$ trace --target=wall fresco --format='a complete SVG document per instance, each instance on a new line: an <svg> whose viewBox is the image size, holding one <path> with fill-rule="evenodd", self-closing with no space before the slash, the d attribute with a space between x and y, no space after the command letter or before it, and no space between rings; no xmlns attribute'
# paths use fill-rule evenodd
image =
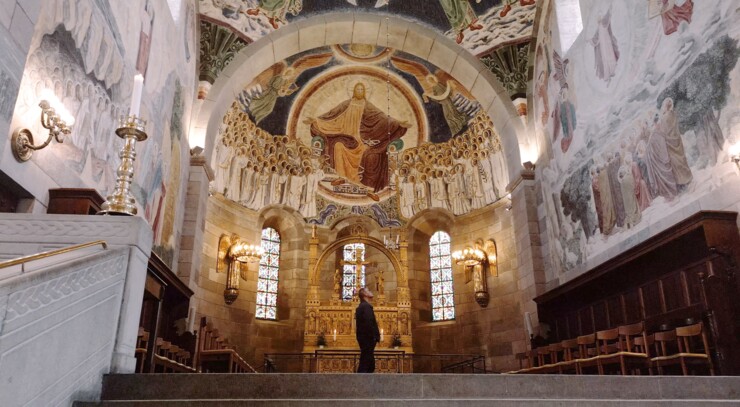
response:
<svg viewBox="0 0 740 407"><path fill-rule="evenodd" d="M696 8L692 0L670 2L629 1L622 3L595 1L584 17L584 29L569 51L561 54L557 26L552 16L552 1L546 5L535 55L533 125L547 147L541 163L542 195L553 263L560 272L575 269L617 245L634 244L648 237L647 227L674 213L698 207L697 202L719 190L736 169L730 161L728 152L737 141L737 131L740 120L740 69L738 65L740 29L737 24L737 5L730 1L719 1L711 7Z"/></svg>

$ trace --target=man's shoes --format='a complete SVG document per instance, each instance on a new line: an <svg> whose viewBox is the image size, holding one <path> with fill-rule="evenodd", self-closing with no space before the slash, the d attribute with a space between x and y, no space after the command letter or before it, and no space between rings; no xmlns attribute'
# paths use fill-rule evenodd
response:
<svg viewBox="0 0 740 407"><path fill-rule="evenodd" d="M506 16L512 8L510 4L506 4L500 13L500 17L502 18Z"/></svg>
<svg viewBox="0 0 740 407"><path fill-rule="evenodd" d="M457 44L461 44L464 38L464 36L463 32L459 32L457 38L456 37L456 42Z"/></svg>
<svg viewBox="0 0 740 407"><path fill-rule="evenodd" d="M257 16L259 13L259 9L249 9L245 12L249 15L253 16Z"/></svg>
<svg viewBox="0 0 740 407"><path fill-rule="evenodd" d="M338 186L343 184L346 182L341 178L339 178L332 181L331 180L331 185L334 186Z"/></svg>
<svg viewBox="0 0 740 407"><path fill-rule="evenodd" d="M279 27L275 19L273 18L269 18L269 22L276 31Z"/></svg>
<svg viewBox="0 0 740 407"><path fill-rule="evenodd" d="M527 6L535 4L535 0L520 0L520 2L519 2L521 6Z"/></svg>
<svg viewBox="0 0 740 407"><path fill-rule="evenodd" d="M483 28L483 25L480 24L476 18L469 26L469 29L472 31L479 30Z"/></svg>
<svg viewBox="0 0 740 407"><path fill-rule="evenodd" d="M369 197L373 200L377 202L379 202L379 196L376 194L368 192L367 195Z"/></svg>

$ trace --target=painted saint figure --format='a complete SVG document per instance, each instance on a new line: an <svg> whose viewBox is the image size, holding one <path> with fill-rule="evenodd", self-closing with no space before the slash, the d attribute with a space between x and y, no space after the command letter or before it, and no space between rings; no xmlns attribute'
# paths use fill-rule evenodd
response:
<svg viewBox="0 0 740 407"><path fill-rule="evenodd" d="M451 25L453 31L457 34L456 41L458 44L462 43L464 36L464 30L469 28L471 31L483 29L483 27L478 21L478 19L468 0L439 0L440 3Z"/></svg>
<svg viewBox="0 0 740 407"><path fill-rule="evenodd" d="M258 16L260 12L265 15L273 28L277 30L279 27L277 23L280 22L284 24L288 23L285 16L289 13L296 17L302 10L303 4L303 0L258 0L258 4L257 8L247 10L247 14L251 16Z"/></svg>
<svg viewBox="0 0 740 407"><path fill-rule="evenodd" d="M354 87L352 97L319 117L306 119L305 123L310 124L312 137L322 137L325 141L325 153L330 165L341 179L337 180L339 185L345 181L366 186L378 193L389 185L389 164L386 152L389 144L403 136L410 125L388 116L366 99L366 89L364 83L357 83ZM368 194L372 199L374 194Z"/></svg>
<svg viewBox="0 0 740 407"><path fill-rule="evenodd" d="M601 79L609 82L616 72L616 68L620 55L616 39L613 34L611 27L611 8L606 14L599 19L596 31L590 42L594 48L595 58L596 75Z"/></svg>
<svg viewBox="0 0 740 407"><path fill-rule="evenodd" d="M690 167L687 161L686 155L681 135L678 128L678 119L674 110L673 98L666 98L663 102L661 108L661 126L665 139L666 146L675 180L679 192L684 190L688 184L692 181L693 177Z"/></svg>

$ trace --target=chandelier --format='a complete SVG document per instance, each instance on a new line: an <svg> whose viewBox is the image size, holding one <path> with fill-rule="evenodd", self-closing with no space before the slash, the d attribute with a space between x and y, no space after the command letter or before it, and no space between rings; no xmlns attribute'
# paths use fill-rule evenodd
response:
<svg viewBox="0 0 740 407"><path fill-rule="evenodd" d="M384 245L387 249L392 250L398 250L400 246L400 234L397 234L394 239L392 232L392 230L390 230L388 235L384 235Z"/></svg>
<svg viewBox="0 0 740 407"><path fill-rule="evenodd" d="M486 254L482 250L475 248L467 247L463 250L459 250L452 253L452 256L458 265L471 266L476 266L482 264L486 259Z"/></svg>
<svg viewBox="0 0 740 407"><path fill-rule="evenodd" d="M235 260L241 263L250 263L258 261L261 257L264 252L263 248L259 245L255 245L247 244L242 241L238 241L238 242L232 245L229 252L230 256Z"/></svg>

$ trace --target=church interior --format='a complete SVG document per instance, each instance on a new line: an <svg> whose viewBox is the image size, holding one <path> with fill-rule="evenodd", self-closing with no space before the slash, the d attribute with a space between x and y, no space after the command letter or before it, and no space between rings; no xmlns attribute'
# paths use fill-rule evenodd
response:
<svg viewBox="0 0 740 407"><path fill-rule="evenodd" d="M0 241L0 406L27 406L210 405L276 405L337 404L356 399L359 405L484 405L498 399L517 405L634 405L740 403L740 269L740 3L732 0L569 0L1 0L0 23ZM363 286L370 290L379 332L374 381L356 376L360 354L355 316Z"/></svg>

